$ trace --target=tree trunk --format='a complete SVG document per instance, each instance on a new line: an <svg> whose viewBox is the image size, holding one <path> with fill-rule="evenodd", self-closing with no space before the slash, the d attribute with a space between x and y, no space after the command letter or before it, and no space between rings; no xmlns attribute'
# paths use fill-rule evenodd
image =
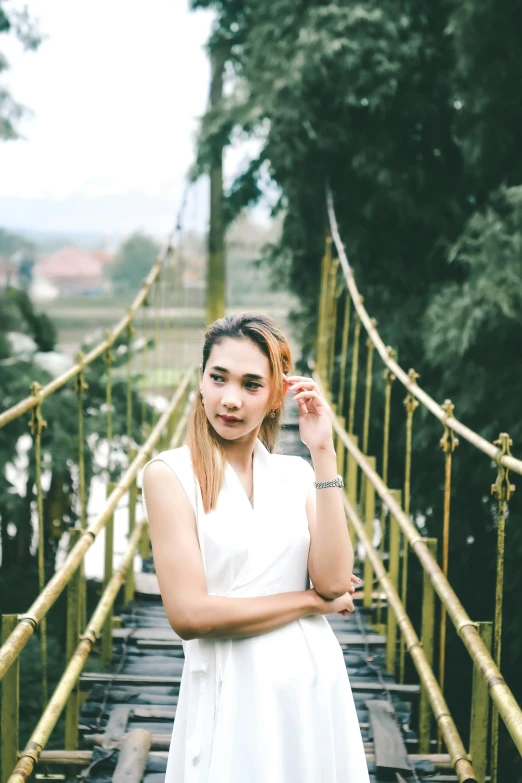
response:
<svg viewBox="0 0 522 783"><path fill-rule="evenodd" d="M226 314L226 270L224 240L223 202L223 169L222 165L223 151L222 146L213 151L213 158L210 171L210 221L208 247L207 290L206 288L207 306L207 325ZM226 59L226 51L221 47L212 52L212 68L210 98L211 109L217 108L221 102L223 91L223 76Z"/></svg>

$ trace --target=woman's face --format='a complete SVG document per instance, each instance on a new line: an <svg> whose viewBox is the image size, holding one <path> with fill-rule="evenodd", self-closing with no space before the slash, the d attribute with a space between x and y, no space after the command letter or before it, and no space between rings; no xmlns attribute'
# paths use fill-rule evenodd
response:
<svg viewBox="0 0 522 783"><path fill-rule="evenodd" d="M200 386L206 415L218 435L225 440L236 440L259 428L268 411L272 393L272 375L268 358L253 341L247 338L227 338L213 346L202 377Z"/></svg>

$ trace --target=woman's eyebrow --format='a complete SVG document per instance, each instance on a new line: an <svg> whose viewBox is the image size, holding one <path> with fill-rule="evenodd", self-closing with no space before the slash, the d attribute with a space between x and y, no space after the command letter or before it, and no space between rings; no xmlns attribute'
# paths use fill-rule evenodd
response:
<svg viewBox="0 0 522 783"><path fill-rule="evenodd" d="M263 376L258 374L252 373L245 373L242 377L257 380L262 380L266 381L267 379ZM212 366L210 369L226 374L229 374L229 371L225 368L218 366Z"/></svg>

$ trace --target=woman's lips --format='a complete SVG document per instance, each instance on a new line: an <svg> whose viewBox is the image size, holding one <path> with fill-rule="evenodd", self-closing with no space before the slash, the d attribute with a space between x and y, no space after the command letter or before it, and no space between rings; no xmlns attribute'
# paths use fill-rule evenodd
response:
<svg viewBox="0 0 522 783"><path fill-rule="evenodd" d="M224 423L228 424L232 424L239 423L240 421L241 420L234 417L229 417L221 415L219 417Z"/></svg>

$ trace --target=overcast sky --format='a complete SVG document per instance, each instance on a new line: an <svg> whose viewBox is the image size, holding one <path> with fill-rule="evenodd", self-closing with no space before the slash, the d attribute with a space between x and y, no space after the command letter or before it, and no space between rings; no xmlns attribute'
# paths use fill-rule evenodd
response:
<svg viewBox="0 0 522 783"><path fill-rule="evenodd" d="M197 119L204 111L208 100L209 66L204 47L212 24L211 12L190 12L186 0L29 0L29 12L38 19L45 40L36 52L24 52L19 43L5 35L0 36L0 49L10 60L11 70L2 79L17 101L31 108L33 116L19 127L26 140L0 143L0 227L92 230L125 232L138 228L161 234L169 230L180 201L184 176L193 159ZM204 226L206 218L206 198L203 185L189 203L189 219ZM236 151L226 159L228 173L239 165L244 153ZM24 5L16 0L10 0L6 7Z"/></svg>

